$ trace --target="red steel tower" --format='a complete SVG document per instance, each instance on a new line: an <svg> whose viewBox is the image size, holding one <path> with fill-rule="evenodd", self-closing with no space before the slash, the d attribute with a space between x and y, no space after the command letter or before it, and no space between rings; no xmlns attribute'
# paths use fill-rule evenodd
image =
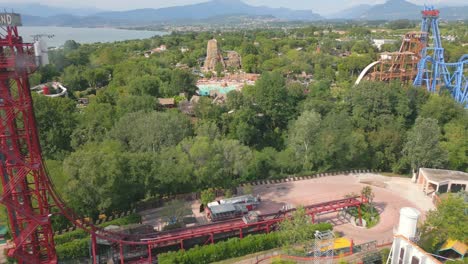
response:
<svg viewBox="0 0 468 264"><path fill-rule="evenodd" d="M49 202L48 187L49 181L44 169L36 126L28 77L35 69L33 45L24 43L18 32L17 26L21 26L20 15L12 13L2 13L0 17L0 174L3 190L0 201L7 208L13 240L13 244L8 250L8 256L17 258L20 263L57 263L57 258L54 245L51 221L51 206Z"/></svg>

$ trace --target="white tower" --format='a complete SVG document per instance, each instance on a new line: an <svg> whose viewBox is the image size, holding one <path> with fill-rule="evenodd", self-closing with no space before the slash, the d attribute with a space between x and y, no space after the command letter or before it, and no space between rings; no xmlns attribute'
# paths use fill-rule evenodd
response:
<svg viewBox="0 0 468 264"><path fill-rule="evenodd" d="M404 207L400 209L400 217L398 229L397 234L402 235L410 240L416 237L418 218L419 220L420 213L417 209L409 207Z"/></svg>
<svg viewBox="0 0 468 264"><path fill-rule="evenodd" d="M395 235L388 259L387 260L387 264L441 264L441 262L439 261L430 254L426 252L415 243L417 236L417 224L421 213L417 209L409 207L400 208L400 214L399 225Z"/></svg>
<svg viewBox="0 0 468 264"><path fill-rule="evenodd" d="M36 65L41 66L43 66L49 64L48 51L47 43L41 38L38 38L34 43L34 48L36 61Z"/></svg>

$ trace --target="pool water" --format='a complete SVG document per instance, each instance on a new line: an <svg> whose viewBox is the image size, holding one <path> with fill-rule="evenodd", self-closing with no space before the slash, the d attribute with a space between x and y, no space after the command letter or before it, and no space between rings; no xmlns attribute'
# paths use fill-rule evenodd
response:
<svg viewBox="0 0 468 264"><path fill-rule="evenodd" d="M236 90L236 85L229 85L225 87L224 87L219 84L204 84L202 85L198 85L199 93L200 95L204 96L208 96L210 95L210 91L214 90L222 94L226 94L231 91L234 90Z"/></svg>

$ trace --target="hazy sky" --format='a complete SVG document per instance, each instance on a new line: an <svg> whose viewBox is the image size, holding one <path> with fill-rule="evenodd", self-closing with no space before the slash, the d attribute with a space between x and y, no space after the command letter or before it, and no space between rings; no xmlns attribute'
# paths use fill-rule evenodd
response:
<svg viewBox="0 0 468 264"><path fill-rule="evenodd" d="M25 3L38 2L42 4L48 5L72 7L95 7L107 10L124 10L142 8L155 8L204 2L208 0L121 0L79 0L81 1L72 0L0 0L0 3L12 2L19 3ZM332 13L358 4L373 4L386 2L383 0L300 0L242 0L245 2L254 5L264 5L272 7L285 7L293 9L308 9L319 13L326 14ZM438 6L445 5L465 5L468 0L408 0L411 2L422 5L423 4L433 4Z"/></svg>

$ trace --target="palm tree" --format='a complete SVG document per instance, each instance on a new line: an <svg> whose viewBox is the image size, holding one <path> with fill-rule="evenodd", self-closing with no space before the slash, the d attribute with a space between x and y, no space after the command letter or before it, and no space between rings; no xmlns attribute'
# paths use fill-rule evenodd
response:
<svg viewBox="0 0 468 264"><path fill-rule="evenodd" d="M369 186L365 186L361 191L361 195L366 198L369 202L370 207L371 211L371 215L373 212L373 206L372 202L375 195L373 192L372 188Z"/></svg>

